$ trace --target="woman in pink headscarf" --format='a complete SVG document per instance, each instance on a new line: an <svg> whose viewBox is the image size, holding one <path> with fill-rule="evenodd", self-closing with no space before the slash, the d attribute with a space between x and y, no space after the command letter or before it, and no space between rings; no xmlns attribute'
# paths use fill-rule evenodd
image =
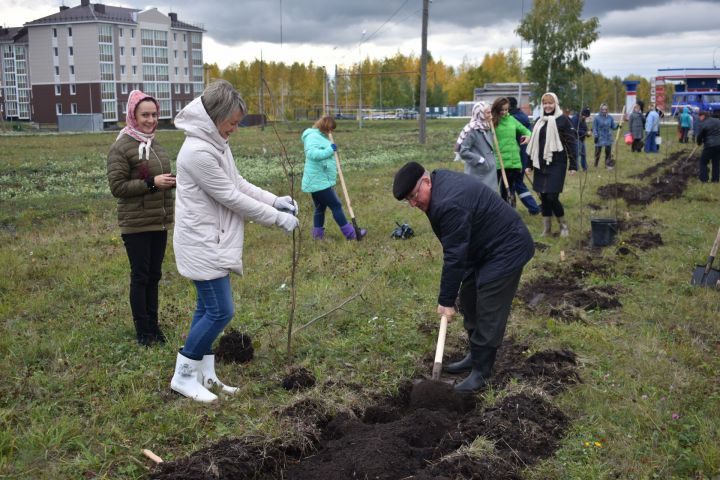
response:
<svg viewBox="0 0 720 480"><path fill-rule="evenodd" d="M126 124L111 147L107 160L107 177L112 194L118 199L118 222L131 267L130 304L138 343L145 346L166 342L158 322L158 286L161 276L161 268L166 247L168 228L172 227L174 202L171 189L175 187L175 177L171 173L170 161L166 152L154 139L158 122L159 104L154 98L138 90L133 90L128 97Z"/></svg>

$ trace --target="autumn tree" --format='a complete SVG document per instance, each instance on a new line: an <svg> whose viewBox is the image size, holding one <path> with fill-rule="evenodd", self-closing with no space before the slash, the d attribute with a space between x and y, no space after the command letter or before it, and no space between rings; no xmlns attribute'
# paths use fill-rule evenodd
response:
<svg viewBox="0 0 720 480"><path fill-rule="evenodd" d="M584 21L580 18L584 4L584 0L535 0L531 11L524 19L516 31L526 41L533 45L532 59L527 69L528 77L530 81L544 87L544 91L554 91L561 99L575 86L577 77L584 72L583 64L589 57L587 49L598 37L599 22L596 16Z"/></svg>

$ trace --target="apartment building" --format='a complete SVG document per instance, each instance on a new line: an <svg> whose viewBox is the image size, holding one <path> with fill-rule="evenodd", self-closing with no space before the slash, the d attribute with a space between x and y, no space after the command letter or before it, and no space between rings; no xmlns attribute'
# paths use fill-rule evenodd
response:
<svg viewBox="0 0 720 480"><path fill-rule="evenodd" d="M26 28L1 28L0 33L0 116L4 118L15 118L29 121L31 108L30 103L30 86L28 68L28 37Z"/></svg>
<svg viewBox="0 0 720 480"><path fill-rule="evenodd" d="M57 124L58 115L100 113L107 124L124 120L129 91L138 88L158 99L161 119L170 119L202 91L204 86L202 47L203 27L179 21L176 13L163 14L154 8L143 10L111 6L83 0L74 7L61 6L57 13L27 23L20 29L11 29L4 35L0 34L3 64L1 73L5 118L28 119L41 124ZM12 30L17 30L11 40Z"/></svg>

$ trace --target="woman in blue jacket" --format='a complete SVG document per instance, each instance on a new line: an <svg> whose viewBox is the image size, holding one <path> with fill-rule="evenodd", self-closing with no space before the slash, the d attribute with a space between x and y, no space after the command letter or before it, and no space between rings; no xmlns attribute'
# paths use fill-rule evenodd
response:
<svg viewBox="0 0 720 480"><path fill-rule="evenodd" d="M301 137L304 144L305 162L301 188L303 192L310 193L315 206L312 235L314 239L323 240L325 236L324 222L326 209L330 208L334 219L347 240L356 240L358 233L362 239L367 233L367 229L361 229L356 233L353 225L349 223L343 211L341 203L334 188L337 182L337 168L334 156L337 146L328 139L329 134L336 129L336 122L332 116L323 116L313 126L302 133Z"/></svg>
<svg viewBox="0 0 720 480"><path fill-rule="evenodd" d="M612 157L613 136L611 131L618 129L619 125L615 123L614 119L608 114L608 106L602 103L599 114L594 117L592 126L595 143L595 167L598 166L602 149L605 148L605 165L607 169L612 169L614 165Z"/></svg>

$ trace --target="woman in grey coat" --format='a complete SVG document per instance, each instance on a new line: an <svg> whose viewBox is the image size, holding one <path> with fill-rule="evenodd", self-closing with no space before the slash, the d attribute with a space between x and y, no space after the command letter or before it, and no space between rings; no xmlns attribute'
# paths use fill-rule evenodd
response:
<svg viewBox="0 0 720 480"><path fill-rule="evenodd" d="M639 105L635 104L632 112L629 117L629 127L633 140L631 148L633 152L641 152L643 145L644 119Z"/></svg>
<svg viewBox="0 0 720 480"><path fill-rule="evenodd" d="M487 186L497 193L498 185L495 156L493 148L492 136L488 122L491 117L490 105L485 102L479 102L473 107L471 120L463 129L458 137L456 146L460 157L465 163L464 172L477 177Z"/></svg>

